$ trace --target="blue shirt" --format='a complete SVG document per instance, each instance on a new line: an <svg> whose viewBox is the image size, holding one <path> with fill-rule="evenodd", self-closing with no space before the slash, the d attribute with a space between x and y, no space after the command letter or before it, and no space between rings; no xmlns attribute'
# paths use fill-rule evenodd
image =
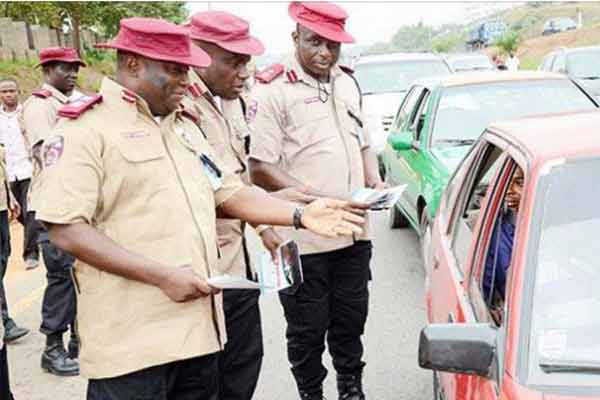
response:
<svg viewBox="0 0 600 400"><path fill-rule="evenodd" d="M483 281L483 290L486 304L490 298L490 291L492 288L492 280L494 289L498 290L502 297L505 298L505 293L507 274L511 259L513 246L515 228L513 211L508 210L501 214L500 225L497 222L492 235L485 265ZM493 277L494 271L494 263L496 264L495 269L495 277Z"/></svg>

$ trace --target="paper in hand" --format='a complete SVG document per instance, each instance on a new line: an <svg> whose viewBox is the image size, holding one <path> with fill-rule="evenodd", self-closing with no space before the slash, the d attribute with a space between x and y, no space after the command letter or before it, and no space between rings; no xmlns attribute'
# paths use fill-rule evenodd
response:
<svg viewBox="0 0 600 400"><path fill-rule="evenodd" d="M357 189L352 195L352 200L362 203L371 204L370 210L385 210L390 208L396 204L407 185L401 185L394 187L381 190L377 190L369 188L365 188Z"/></svg>

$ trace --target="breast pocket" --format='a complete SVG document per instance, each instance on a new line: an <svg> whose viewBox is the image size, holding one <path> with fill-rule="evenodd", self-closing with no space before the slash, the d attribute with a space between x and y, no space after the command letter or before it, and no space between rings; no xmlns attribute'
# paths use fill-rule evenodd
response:
<svg viewBox="0 0 600 400"><path fill-rule="evenodd" d="M350 134L353 139L357 142L360 148L362 148L366 145L367 139L365 136L364 124L360 110L360 108L357 108L352 105L344 103L343 105L341 119L345 131Z"/></svg>
<svg viewBox="0 0 600 400"><path fill-rule="evenodd" d="M166 163L167 157L163 142L159 135L150 136L134 137L124 135L117 140L116 145L117 151L113 160L118 166L120 173L120 177L128 190L138 191L138 193L148 194L167 188L169 179L167 172L171 170Z"/></svg>
<svg viewBox="0 0 600 400"><path fill-rule="evenodd" d="M291 107L289 111L289 116L294 129L294 134L291 139L297 142L304 147L336 139L337 134L334 121L333 116L330 110L331 104L326 104L318 101L309 103L300 102Z"/></svg>

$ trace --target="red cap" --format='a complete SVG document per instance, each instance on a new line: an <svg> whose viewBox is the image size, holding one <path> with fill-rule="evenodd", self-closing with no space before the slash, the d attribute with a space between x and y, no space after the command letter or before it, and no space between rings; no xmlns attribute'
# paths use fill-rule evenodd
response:
<svg viewBox="0 0 600 400"><path fill-rule="evenodd" d="M39 54L40 62L35 66L36 68L49 62L57 61L62 62L73 63L77 63L84 67L86 66L85 62L80 59L75 49L68 47L64 48L62 47L49 47L41 50Z"/></svg>
<svg viewBox="0 0 600 400"><path fill-rule="evenodd" d="M111 42L94 45L99 48L111 48L131 52L155 60L172 62L195 67L206 67L210 65L211 59L209 55L201 49L193 45L186 29L160 19L135 17L121 20L118 34Z"/></svg>
<svg viewBox="0 0 600 400"><path fill-rule="evenodd" d="M341 8L334 4L326 2L295 2L290 3L288 11L291 18L301 25L325 38L336 42L345 43L354 43L355 39L348 33L344 30L345 22L348 17L347 13Z"/></svg>
<svg viewBox="0 0 600 400"><path fill-rule="evenodd" d="M249 35L249 25L247 21L229 13L220 11L207 11L195 14L188 26L191 38L194 40L199 40L214 43L226 50L236 53L256 56L262 54L265 49L261 41Z"/></svg>

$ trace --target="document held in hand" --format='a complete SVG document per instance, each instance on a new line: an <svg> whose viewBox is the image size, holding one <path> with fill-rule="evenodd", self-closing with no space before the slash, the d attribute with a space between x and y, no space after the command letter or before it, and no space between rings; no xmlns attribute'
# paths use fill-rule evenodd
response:
<svg viewBox="0 0 600 400"><path fill-rule="evenodd" d="M369 188L365 188L357 189L352 195L352 200L362 203L371 204L370 210L385 210L390 208L396 204L407 185L402 185L382 190L377 190Z"/></svg>
<svg viewBox="0 0 600 400"><path fill-rule="evenodd" d="M261 252L257 261L257 268L258 282L252 281L244 278L225 275L209 278L207 281L211 286L222 289L252 289L261 290L262 293L267 293L276 292L286 288L299 286L303 281L302 270L299 251L296 242L292 241L287 241L278 247L276 254L277 262L274 262L270 252L266 251Z"/></svg>

